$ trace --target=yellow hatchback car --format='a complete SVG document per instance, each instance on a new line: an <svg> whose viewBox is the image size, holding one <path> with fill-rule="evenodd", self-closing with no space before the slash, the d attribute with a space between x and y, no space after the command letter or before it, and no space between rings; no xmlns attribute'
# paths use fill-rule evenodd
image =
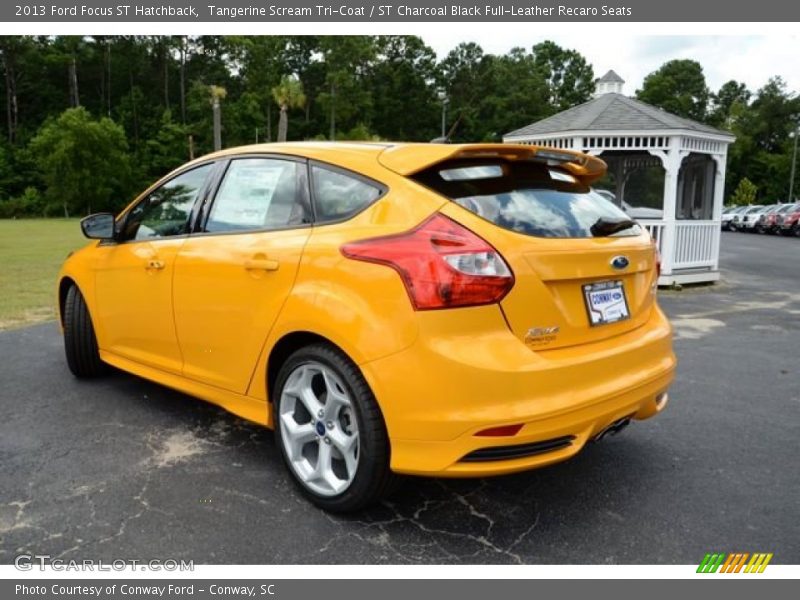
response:
<svg viewBox="0 0 800 600"><path fill-rule="evenodd" d="M605 163L592 156L541 147L499 144L288 143L241 147L209 155L183 166L149 188L115 219L111 214L94 214L81 222L84 235L97 241L68 257L59 276L58 299L68 365L76 377L97 377L108 364L221 406L238 416L275 429L277 444L296 483L313 502L330 511L353 511L381 498L398 474L452 477L479 477L517 472L567 459L592 440L662 411L675 368L670 325L656 302L658 256L649 234L589 186L605 173Z"/></svg>

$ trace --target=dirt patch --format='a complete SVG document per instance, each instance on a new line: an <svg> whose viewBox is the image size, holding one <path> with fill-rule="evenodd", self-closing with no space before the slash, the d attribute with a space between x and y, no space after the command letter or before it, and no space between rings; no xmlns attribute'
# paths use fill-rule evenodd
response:
<svg viewBox="0 0 800 600"><path fill-rule="evenodd" d="M206 442L188 431L181 431L172 433L154 445L154 452L151 458L152 464L158 467L166 467L186 460L192 457L203 453L207 451Z"/></svg>

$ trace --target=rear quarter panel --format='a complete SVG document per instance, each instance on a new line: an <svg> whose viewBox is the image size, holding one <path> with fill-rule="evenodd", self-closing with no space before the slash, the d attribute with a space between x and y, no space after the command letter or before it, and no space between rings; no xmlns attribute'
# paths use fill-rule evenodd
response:
<svg viewBox="0 0 800 600"><path fill-rule="evenodd" d="M266 385L267 364L271 349L286 335L296 332L310 332L326 338L343 350L355 363L360 364L396 353L410 346L418 335L417 317L400 276L395 270L387 266L348 259L341 254L342 245L354 241L400 233L412 229L445 204L446 200L388 171L376 173L365 173L388 186L389 191L375 203L359 214L344 222L315 226L305 247L294 287L266 341L247 395L268 400Z"/></svg>

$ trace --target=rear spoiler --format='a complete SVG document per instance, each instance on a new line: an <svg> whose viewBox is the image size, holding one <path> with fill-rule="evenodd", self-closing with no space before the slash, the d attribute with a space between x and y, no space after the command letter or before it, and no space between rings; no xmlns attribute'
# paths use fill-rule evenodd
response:
<svg viewBox="0 0 800 600"><path fill-rule="evenodd" d="M493 158L512 161L520 160L542 162L563 168L585 185L589 185L603 176L607 167L606 163L597 157L570 150L565 150L539 146L512 144L406 144L388 147L379 154L378 160L381 165L403 176L410 176L445 161L457 159L484 158L489 159Z"/></svg>

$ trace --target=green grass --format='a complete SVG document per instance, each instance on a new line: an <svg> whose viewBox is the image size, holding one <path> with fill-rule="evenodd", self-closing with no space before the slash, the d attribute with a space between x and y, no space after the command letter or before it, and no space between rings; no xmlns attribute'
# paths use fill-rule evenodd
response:
<svg viewBox="0 0 800 600"><path fill-rule="evenodd" d="M52 319L56 317L55 296L56 278L60 267L69 252L85 245L88 241L82 236L77 219L26 219L12 220L0 219L0 330Z"/></svg>

